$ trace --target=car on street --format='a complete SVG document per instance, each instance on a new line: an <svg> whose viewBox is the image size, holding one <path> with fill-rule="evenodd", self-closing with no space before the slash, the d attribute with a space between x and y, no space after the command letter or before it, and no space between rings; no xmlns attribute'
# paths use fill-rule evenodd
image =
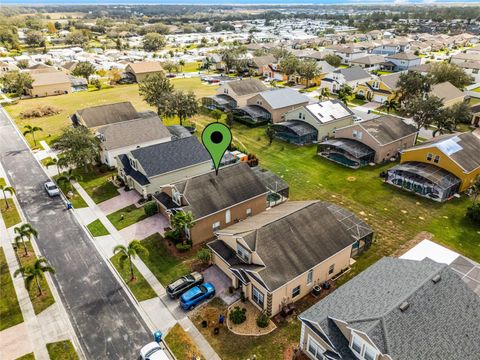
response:
<svg viewBox="0 0 480 360"><path fill-rule="evenodd" d="M180 303L181 307L185 310L190 310L202 302L207 299L213 298L215 295L215 286L211 283L208 282L203 284L195 286L183 294L180 298Z"/></svg>
<svg viewBox="0 0 480 360"><path fill-rule="evenodd" d="M156 342L152 342L142 347L140 351L140 355L142 360L170 360L170 359L165 352L165 350Z"/></svg>
<svg viewBox="0 0 480 360"><path fill-rule="evenodd" d="M54 182L50 181L49 181L44 184L44 187L47 193L50 197L57 196L60 194L59 190L57 186Z"/></svg>
<svg viewBox="0 0 480 360"><path fill-rule="evenodd" d="M178 279L167 286L167 293L172 299L177 298L181 295L186 291L194 286L202 284L204 280L203 275L197 272L192 272L194 273L189 274Z"/></svg>

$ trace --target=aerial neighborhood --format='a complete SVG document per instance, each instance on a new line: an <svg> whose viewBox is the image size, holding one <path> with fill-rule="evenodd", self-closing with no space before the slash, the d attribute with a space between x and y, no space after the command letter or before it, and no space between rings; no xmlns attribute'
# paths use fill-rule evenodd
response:
<svg viewBox="0 0 480 360"><path fill-rule="evenodd" d="M75 4L2 5L0 15L0 359L283 360L478 360L480 352L480 6L474 4L294 5L207 5Z"/></svg>

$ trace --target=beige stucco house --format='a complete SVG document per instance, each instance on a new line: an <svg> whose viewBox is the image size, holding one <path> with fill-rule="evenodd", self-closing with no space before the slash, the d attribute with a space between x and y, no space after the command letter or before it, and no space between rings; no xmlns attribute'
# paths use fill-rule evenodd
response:
<svg viewBox="0 0 480 360"><path fill-rule="evenodd" d="M456 104L461 103L465 101L465 96L464 92L459 89L449 82L445 82L433 85L430 90L430 94L436 96L441 99L445 107L450 107Z"/></svg>
<svg viewBox="0 0 480 360"><path fill-rule="evenodd" d="M131 63L127 65L125 69L125 73L129 74L137 82L141 82L149 75L159 73L163 73L164 71L162 66L160 62L154 61L145 61L143 62Z"/></svg>
<svg viewBox="0 0 480 360"><path fill-rule="evenodd" d="M30 96L35 97L42 97L55 95L66 94L70 93L72 89L70 80L64 72L60 71L52 71L48 72L31 72L31 76L33 80L32 86L28 92Z"/></svg>
<svg viewBox="0 0 480 360"><path fill-rule="evenodd" d="M346 210L335 205L316 201L288 201L216 232L217 239L207 244L213 253L213 261L230 279L234 288L241 288L247 299L270 316L274 316L286 307L312 291L313 287L331 279L349 267L351 255L368 247L372 239L372 230L364 223Z"/></svg>

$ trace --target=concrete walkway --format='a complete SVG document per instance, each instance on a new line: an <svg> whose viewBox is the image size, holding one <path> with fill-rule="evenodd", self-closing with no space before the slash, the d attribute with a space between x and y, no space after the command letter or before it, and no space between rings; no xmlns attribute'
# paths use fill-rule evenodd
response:
<svg viewBox="0 0 480 360"><path fill-rule="evenodd" d="M178 322L186 332L188 332L206 360L220 360L220 358L203 336L196 328L176 301L169 299L163 286L138 256L133 262L139 271L156 293L158 297L137 303L141 309L140 313L145 317L145 321L153 327L152 330L159 330L165 333ZM84 221L88 221L93 218L98 218L110 233L110 235L94 238L95 243L105 258L109 259L113 255L112 250L114 246L118 244L127 245L131 239L127 239L122 236L126 232L118 231L112 224L101 209L99 205L95 204L86 191L77 182L72 182L74 187L83 198L88 205L88 209L81 209L77 214L84 225L89 224ZM147 236L142 237L137 235L146 235L139 230L136 230L134 238L141 240ZM142 223L150 219L159 220L155 215L139 223L131 226L141 224L136 228L141 228ZM121 280L122 286L133 296L125 283ZM162 234L164 225L162 222L161 226ZM132 231L127 233L131 235Z"/></svg>
<svg viewBox="0 0 480 360"><path fill-rule="evenodd" d="M127 242L129 242L135 239L141 240L146 238L151 235L157 233L163 234L165 227L169 226L168 220L161 214L156 214L141 221L131 225L119 231L121 237Z"/></svg>

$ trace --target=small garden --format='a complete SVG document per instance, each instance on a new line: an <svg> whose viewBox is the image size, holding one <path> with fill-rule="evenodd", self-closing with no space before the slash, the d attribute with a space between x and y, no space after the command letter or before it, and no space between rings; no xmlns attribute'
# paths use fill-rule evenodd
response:
<svg viewBox="0 0 480 360"><path fill-rule="evenodd" d="M177 323L174 327L170 329L166 337L165 336L165 341L172 352L178 360L190 360L194 358L198 360L205 359L200 355L202 354L186 331Z"/></svg>
<svg viewBox="0 0 480 360"><path fill-rule="evenodd" d="M227 319L228 328L233 332L239 335L254 335L256 336L268 334L276 328L275 324L270 319L266 313L261 311L249 301L245 301L239 300L230 306Z"/></svg>

